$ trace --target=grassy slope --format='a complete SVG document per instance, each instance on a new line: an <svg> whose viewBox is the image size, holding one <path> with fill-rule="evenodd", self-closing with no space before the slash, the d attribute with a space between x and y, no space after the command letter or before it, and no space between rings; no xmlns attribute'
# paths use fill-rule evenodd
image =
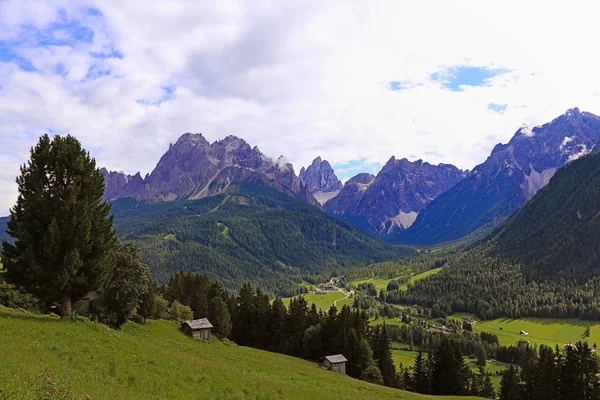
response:
<svg viewBox="0 0 600 400"><path fill-rule="evenodd" d="M395 279L397 279L397 277L395 278L388 279L382 278L378 278L360 279L352 281L351 284L352 286L356 287L361 283L370 283L374 284L377 290L386 289L389 282Z"/></svg>
<svg viewBox="0 0 600 400"><path fill-rule="evenodd" d="M340 309L345 304L351 305L353 300L351 299L345 299L346 296L340 292L333 292L329 293L323 294L318 294L310 293L303 295L308 302L309 306L315 303L317 308L325 311L329 309L334 303L334 301L339 300L337 304L337 308ZM283 301L286 306L288 306L292 298L284 298Z"/></svg>
<svg viewBox="0 0 600 400"><path fill-rule="evenodd" d="M37 316L13 311L0 306L0 329L2 336L0 343L0 385L7 399L31 398L37 376L47 365L60 375L69 372L71 385L76 394L84 396L87 392L93 400L110 399L296 399L343 398L366 399L419 399L427 397L370 384L323 370L315 363L290 357L216 341L199 342L185 336L179 332L175 323L164 321L151 321L147 327L128 323L122 331L110 331L101 325L89 322L60 321L46 316Z"/></svg>
<svg viewBox="0 0 600 400"><path fill-rule="evenodd" d="M398 279L398 277L389 279L381 278L375 277L377 278L364 279L360 279L352 281L351 285L355 287L362 283L370 283L374 284L377 290L386 289L389 282L393 280ZM418 280L423 279L431 275L434 275L440 272L443 268L435 268L415 275L410 278L410 283L413 283ZM407 284L400 287L404 290L408 289L407 288Z"/></svg>
<svg viewBox="0 0 600 400"><path fill-rule="evenodd" d="M443 268L435 268L413 276L412 278L411 276L410 282L411 284L421 279L423 279L436 274L440 272ZM406 290L408 288L407 284L400 287L402 290Z"/></svg>

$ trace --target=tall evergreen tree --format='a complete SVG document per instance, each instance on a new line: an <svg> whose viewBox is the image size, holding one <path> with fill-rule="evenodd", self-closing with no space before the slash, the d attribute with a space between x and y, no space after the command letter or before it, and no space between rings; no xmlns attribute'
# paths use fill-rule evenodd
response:
<svg viewBox="0 0 600 400"><path fill-rule="evenodd" d="M433 362L431 375L432 383L432 390L433 394L446 395L460 395L468 393L468 384L470 372L464 361L460 348L457 343L452 342L445 337L433 353L432 362Z"/></svg>
<svg viewBox="0 0 600 400"><path fill-rule="evenodd" d="M284 352L286 347L287 333L287 323L288 315L287 310L282 300L278 297L272 302L269 319L270 341L268 348L272 351L280 352Z"/></svg>
<svg viewBox="0 0 600 400"><path fill-rule="evenodd" d="M390 342L385 322L380 329L374 353L379 368L383 377L384 383L386 386L395 387L397 378L395 365L392 356Z"/></svg>
<svg viewBox="0 0 600 400"><path fill-rule="evenodd" d="M431 377L428 363L424 356L422 351L419 351L415 359L413 368L413 372L411 382L413 387L416 392L425 394L430 393L431 387Z"/></svg>
<svg viewBox="0 0 600 400"><path fill-rule="evenodd" d="M61 301L61 316L71 316L72 304L89 292L100 288L110 275L113 267L113 252L116 242L112 216L109 217L110 206L100 200L104 191L104 180L93 159L76 138L69 135L65 137L55 136L52 140L46 133L31 151L29 162L21 167L20 175L17 179L19 194L16 204L11 210L7 233L15 239L14 244L3 242L4 262L7 280L23 287L42 298L46 303Z"/></svg>
<svg viewBox="0 0 600 400"><path fill-rule="evenodd" d="M521 398L521 392L520 379L519 372L517 368L511 365L510 367L504 370L502 375L500 389L500 400L517 400Z"/></svg>
<svg viewBox="0 0 600 400"><path fill-rule="evenodd" d="M544 400L559 400L559 373L558 366L555 362L555 355L553 349L548 346L541 345L539 349L539 356L535 374L535 385L536 390L535 394L537 399Z"/></svg>

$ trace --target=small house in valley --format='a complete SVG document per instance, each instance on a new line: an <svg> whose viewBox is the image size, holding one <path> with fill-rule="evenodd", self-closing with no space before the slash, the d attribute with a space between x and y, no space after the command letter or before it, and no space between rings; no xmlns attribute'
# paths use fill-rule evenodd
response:
<svg viewBox="0 0 600 400"><path fill-rule="evenodd" d="M346 374L345 363L348 361L343 355L339 354L338 355L334 355L323 357L322 362L323 367L334 372L342 374Z"/></svg>
<svg viewBox="0 0 600 400"><path fill-rule="evenodd" d="M196 339L201 340L209 340L211 336L211 330L213 326L206 317L201 319L187 321L183 322L181 326L181 330L188 335Z"/></svg>

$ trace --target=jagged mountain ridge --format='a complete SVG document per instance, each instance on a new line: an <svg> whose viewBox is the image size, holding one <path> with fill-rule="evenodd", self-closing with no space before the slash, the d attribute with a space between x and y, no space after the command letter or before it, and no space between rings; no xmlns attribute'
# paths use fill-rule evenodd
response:
<svg viewBox="0 0 600 400"><path fill-rule="evenodd" d="M546 185L557 169L569 162L589 152L600 139L600 117L574 108L546 124L530 129L526 126L521 127L507 144L498 144L485 162L475 167L470 175L433 201L420 213L415 222L408 230L399 234L398 241L402 243L425 244L434 244L459 239L481 228L496 224L501 221L534 196L539 189Z"/></svg>
<svg viewBox="0 0 600 400"><path fill-rule="evenodd" d="M110 172L105 169L101 170L105 178L105 191L104 200L109 201L129 197L139 200L170 201L183 197L198 199L223 193L245 181L261 182L290 196L302 198L310 204L320 207L309 189L294 172L293 166L282 156L276 160L267 157L256 147L252 148L245 140L230 135L222 140L210 143L200 134L186 133L179 138L175 144L171 144L168 150L161 158L154 170L142 180L140 173L132 176L122 173Z"/></svg>
<svg viewBox="0 0 600 400"><path fill-rule="evenodd" d="M315 158L309 167L307 168L302 167L299 174L299 178L307 185L317 200L322 204L326 202L337 195L342 188L343 185L336 175L330 164L327 160L322 160L320 156Z"/></svg>
<svg viewBox="0 0 600 400"><path fill-rule="evenodd" d="M452 165L444 164L434 165L419 160L412 162L404 158L399 160L392 156L376 177L368 174L360 174L348 181L338 196L325 204L325 209L332 214L337 215L373 233L388 235L407 228L412 224L420 211L432 200L464 178L466 172L459 169Z"/></svg>

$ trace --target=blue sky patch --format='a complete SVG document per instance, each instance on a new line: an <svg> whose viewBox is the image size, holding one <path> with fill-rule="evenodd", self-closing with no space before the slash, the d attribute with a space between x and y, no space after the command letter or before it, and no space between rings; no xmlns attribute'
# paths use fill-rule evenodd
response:
<svg viewBox="0 0 600 400"><path fill-rule="evenodd" d="M36 70L32 63L18 54L8 42L0 40L0 62L9 63L15 63L22 69L27 71L31 71Z"/></svg>
<svg viewBox="0 0 600 400"><path fill-rule="evenodd" d="M370 173L376 175L383 166L381 163L373 163L367 162L365 158L361 159L355 160L345 163L332 164L332 167L340 180L345 181L350 178L360 173Z"/></svg>
<svg viewBox="0 0 600 400"><path fill-rule="evenodd" d="M414 88L414 87L421 86L422 84L409 81L391 81L387 83L389 87L392 91L397 91Z"/></svg>
<svg viewBox="0 0 600 400"><path fill-rule="evenodd" d="M507 104L501 104L493 103L489 103L487 107L487 109L488 109L495 112L500 114L504 113L507 107Z"/></svg>
<svg viewBox="0 0 600 400"><path fill-rule="evenodd" d="M163 95L159 98L157 100L151 99L138 99L135 101L139 104L146 105L155 105L153 106L159 105L164 102L170 99L175 91L177 86L173 85L169 85L171 86L160 86L163 91Z"/></svg>
<svg viewBox="0 0 600 400"><path fill-rule="evenodd" d="M464 66L460 66L458 67L454 67L438 72L434 73L430 76L432 80L440 82L442 86L450 90L459 92L462 91L464 86L470 86L474 87L479 86L488 86L491 78L504 73L509 72L509 70L501 68L476 67Z"/></svg>

